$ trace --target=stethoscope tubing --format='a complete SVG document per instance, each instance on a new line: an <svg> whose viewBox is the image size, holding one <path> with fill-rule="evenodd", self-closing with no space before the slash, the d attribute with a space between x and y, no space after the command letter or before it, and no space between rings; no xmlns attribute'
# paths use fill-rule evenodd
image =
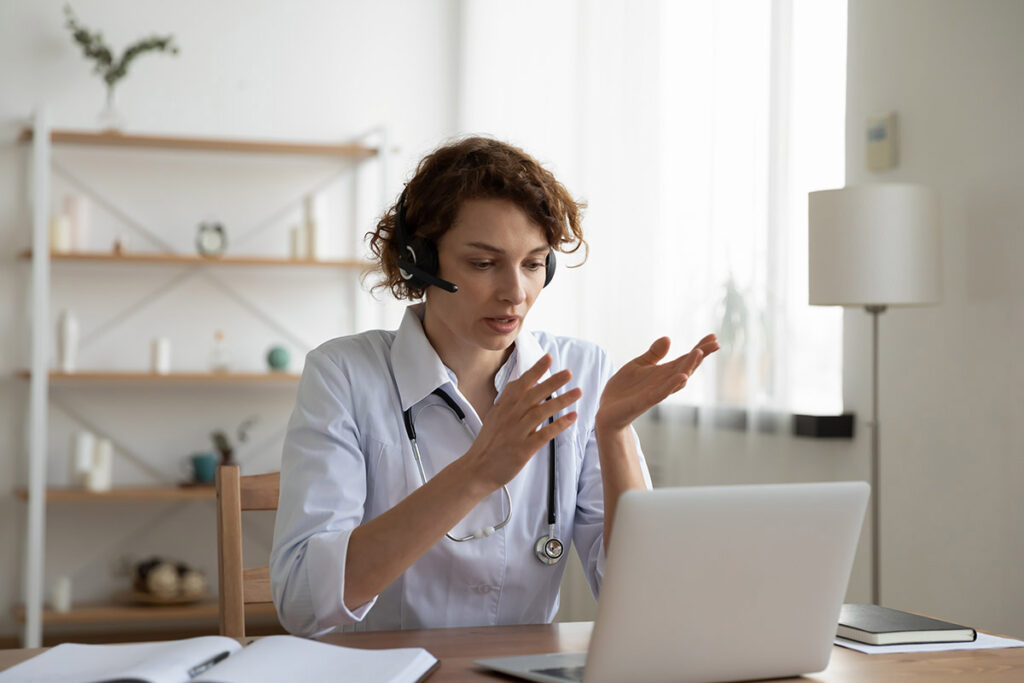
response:
<svg viewBox="0 0 1024 683"><path fill-rule="evenodd" d="M554 532L557 521L556 484L556 454L555 439L549 440L547 513L548 534L539 539L535 547L536 554L541 563L552 564L557 563L563 553L563 546L560 540L555 537ZM467 536L455 537L449 532L444 535L453 542L464 542L489 536L509 523L512 509L512 499L507 485L503 485L502 489L508 510L503 520L496 525L482 528ZM422 485L428 482L417 443L416 432L410 408L403 411L403 420L408 438L410 442ZM466 422L465 413L451 397L442 388L437 388L431 393L442 399L454 413L472 439L476 437ZM553 424L554 416L550 416L548 424Z"/></svg>
<svg viewBox="0 0 1024 683"><path fill-rule="evenodd" d="M457 537L448 532L444 535L449 539L455 542L464 542L489 536L506 526L510 522L512 507L511 495L506 484L502 488L507 508L507 512L503 520L497 524L479 529L466 536ZM406 428L407 435L411 444L421 481L423 485L427 484L427 479L418 447L415 430L410 409L403 411L403 418ZM436 388L432 393L442 399L455 414L471 439L476 437L466 422L465 413L451 397L440 388Z"/></svg>

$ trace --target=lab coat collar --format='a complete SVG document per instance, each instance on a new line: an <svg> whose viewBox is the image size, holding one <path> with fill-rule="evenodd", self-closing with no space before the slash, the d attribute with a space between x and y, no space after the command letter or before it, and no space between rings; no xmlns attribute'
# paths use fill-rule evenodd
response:
<svg viewBox="0 0 1024 683"><path fill-rule="evenodd" d="M516 348L514 353L516 362L516 368L510 380L518 379L521 375L532 367L545 353L533 333L524 328L517 337L515 344ZM550 374L546 371L542 377L543 378Z"/></svg>
<svg viewBox="0 0 1024 683"><path fill-rule="evenodd" d="M390 350L390 357L401 400L402 411L406 410L419 402L437 388L453 382L452 376L425 335L422 324L424 304L420 303L412 305L407 308Z"/></svg>
<svg viewBox="0 0 1024 683"><path fill-rule="evenodd" d="M390 350L391 363L400 394L402 411L406 410L418 403L436 389L456 382L450 370L446 367L425 335L422 324L425 304L420 303L408 306ZM532 332L524 330L517 336L513 353L508 362L515 362L514 371L507 381L516 380L545 354ZM505 371L504 367L498 372L498 378Z"/></svg>

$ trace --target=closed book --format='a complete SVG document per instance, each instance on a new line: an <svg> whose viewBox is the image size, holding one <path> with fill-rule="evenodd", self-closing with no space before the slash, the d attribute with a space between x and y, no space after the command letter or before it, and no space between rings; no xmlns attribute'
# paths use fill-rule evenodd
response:
<svg viewBox="0 0 1024 683"><path fill-rule="evenodd" d="M867 644L878 645L958 642L970 642L976 640L976 631L972 628L876 605L864 604L844 604L841 610L837 631L837 636Z"/></svg>

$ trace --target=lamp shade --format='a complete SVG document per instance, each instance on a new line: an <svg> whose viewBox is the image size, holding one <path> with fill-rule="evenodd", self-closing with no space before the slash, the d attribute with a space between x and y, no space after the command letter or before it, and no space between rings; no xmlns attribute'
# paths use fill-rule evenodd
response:
<svg viewBox="0 0 1024 683"><path fill-rule="evenodd" d="M938 196L934 191L924 186L907 184L878 184L809 193L809 303L813 305L920 305L939 302L941 296Z"/></svg>

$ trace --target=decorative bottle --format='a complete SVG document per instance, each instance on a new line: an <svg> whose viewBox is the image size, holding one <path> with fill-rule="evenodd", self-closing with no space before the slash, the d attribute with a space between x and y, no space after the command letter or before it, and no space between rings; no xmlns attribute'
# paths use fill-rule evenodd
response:
<svg viewBox="0 0 1024 683"><path fill-rule="evenodd" d="M210 368L211 372L228 372L230 369L230 354L224 342L224 333L218 329L214 335L214 343L210 357Z"/></svg>
<svg viewBox="0 0 1024 683"><path fill-rule="evenodd" d="M303 201L303 207L305 234L305 243L306 255L309 260L317 260L319 256L317 240L316 203L316 195L306 195Z"/></svg>

